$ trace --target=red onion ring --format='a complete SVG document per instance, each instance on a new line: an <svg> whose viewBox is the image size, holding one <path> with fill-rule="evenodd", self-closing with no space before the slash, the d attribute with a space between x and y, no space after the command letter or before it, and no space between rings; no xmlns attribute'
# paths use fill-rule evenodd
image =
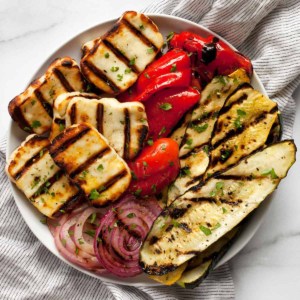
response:
<svg viewBox="0 0 300 300"><path fill-rule="evenodd" d="M98 227L94 241L94 251L99 262L110 272L120 277L131 277L140 274L142 271L138 263L139 257L139 250L142 243L149 231L154 221L162 210L157 202L156 198L138 199L131 195L126 195L123 199L113 206L102 218Z"/></svg>
<svg viewBox="0 0 300 300"><path fill-rule="evenodd" d="M94 238L85 233L86 230L93 230L95 233L101 217L100 209L89 207L86 203L73 211L69 214L65 214L57 219L48 219L47 222L50 230L55 240L56 247L63 257L69 261L86 269L92 270L97 273L103 273L104 269L96 257L94 252L93 243ZM89 219L92 215L94 223L92 225Z"/></svg>

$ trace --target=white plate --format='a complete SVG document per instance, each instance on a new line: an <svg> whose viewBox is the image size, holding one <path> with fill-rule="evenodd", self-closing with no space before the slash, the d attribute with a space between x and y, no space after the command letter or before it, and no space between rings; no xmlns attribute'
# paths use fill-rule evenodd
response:
<svg viewBox="0 0 300 300"><path fill-rule="evenodd" d="M40 241L55 255L73 267L82 272L89 275L100 279L104 281L126 285L139 286L155 286L161 285L147 278L144 274L133 278L119 278L115 276L107 274L100 276L76 266L68 262L60 255L55 246L53 238L47 227L40 222L42 215L36 210L19 190L12 184L11 186L15 201L25 221L31 230ZM86 42L97 37L110 29L116 20L111 20L89 29L79 34L64 44L55 52L50 56L31 78L29 82L43 74L47 67L55 58L65 56L70 56L79 62L81 54L81 45ZM256 211L247 223L247 225L241 234L226 254L218 264L217 267L225 263L240 251L249 241L253 236L261 224L264 216L266 214L270 201L266 200ZM213 34L221 39L218 35L201 26L189 21L176 17L165 15L149 15L158 26L164 37L170 32L191 31L199 34L205 36ZM7 157L25 139L26 135L15 123L11 122L7 150ZM255 72L254 73L251 82L254 88L265 94L267 94L261 82ZM20 92L16 90L16 94Z"/></svg>

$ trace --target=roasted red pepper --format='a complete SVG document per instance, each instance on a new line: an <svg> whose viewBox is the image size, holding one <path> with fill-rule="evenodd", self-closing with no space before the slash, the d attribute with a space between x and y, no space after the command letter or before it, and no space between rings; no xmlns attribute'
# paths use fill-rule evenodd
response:
<svg viewBox="0 0 300 300"><path fill-rule="evenodd" d="M179 155L179 148L176 142L169 138L163 138L154 142L153 145L145 147L135 161L127 163L132 173L132 180L128 191L138 196L154 195L162 191L162 189L173 181L177 176L180 170Z"/></svg>
<svg viewBox="0 0 300 300"><path fill-rule="evenodd" d="M170 41L170 48L180 48L188 52L191 56L193 70L197 72L204 83L208 83L217 75L228 75L236 70L237 68L244 68L250 77L253 73L253 69L251 61L240 53L234 50L225 43L214 36L210 36L205 38L190 32L183 32L179 34L175 34Z"/></svg>
<svg viewBox="0 0 300 300"><path fill-rule="evenodd" d="M157 93L150 98L144 103L148 120L149 128L149 137L155 140L159 138L168 136L172 130L186 112L197 103L200 99L200 93L195 89L190 87L188 88L177 88L164 90Z"/></svg>
<svg viewBox="0 0 300 300"><path fill-rule="evenodd" d="M153 94L166 88L181 87L189 87L191 80L191 74L190 59L185 51L178 49L173 49L164 55L152 64L141 73L134 87L119 96L118 98L121 102L132 101L139 101L143 102L150 98Z"/></svg>

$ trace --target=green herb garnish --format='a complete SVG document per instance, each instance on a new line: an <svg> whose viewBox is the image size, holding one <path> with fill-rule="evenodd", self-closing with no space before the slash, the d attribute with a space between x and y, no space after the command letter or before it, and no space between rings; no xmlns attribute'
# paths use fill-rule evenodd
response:
<svg viewBox="0 0 300 300"><path fill-rule="evenodd" d="M274 169L274 168L270 169L269 169L262 171L261 175L266 176L270 175L272 179L277 179L279 178Z"/></svg>
<svg viewBox="0 0 300 300"><path fill-rule="evenodd" d="M31 125L32 128L37 128L41 126L41 125L40 121L36 120L34 120Z"/></svg>
<svg viewBox="0 0 300 300"><path fill-rule="evenodd" d="M212 233L210 229L202 225L199 226L199 227L202 232L207 236L211 235Z"/></svg>
<svg viewBox="0 0 300 300"><path fill-rule="evenodd" d="M172 109L172 107L173 109L172 104L168 103L163 103L158 107L161 109L167 111Z"/></svg>
<svg viewBox="0 0 300 300"><path fill-rule="evenodd" d="M98 189L93 189L90 194L89 199L93 200L98 199L100 195L98 191L96 190Z"/></svg>

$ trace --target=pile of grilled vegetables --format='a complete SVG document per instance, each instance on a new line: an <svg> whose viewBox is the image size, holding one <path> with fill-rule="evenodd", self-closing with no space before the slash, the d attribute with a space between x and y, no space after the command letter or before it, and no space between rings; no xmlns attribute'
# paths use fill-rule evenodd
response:
<svg viewBox="0 0 300 300"><path fill-rule="evenodd" d="M295 161L296 148L293 140L279 141L281 129L280 116L276 103L252 88L249 79L243 70L238 70L228 76L215 77L202 92L201 100L191 113L187 115L182 127L178 128L173 134L180 145L181 173L169 188L166 207L154 223L140 251L140 264L145 272L153 279L168 285L176 283L187 288L192 288L198 285L223 255L239 231L239 224L269 196L277 187Z"/></svg>
<svg viewBox="0 0 300 300"><path fill-rule="evenodd" d="M199 62L200 49L188 54L186 48L193 49L201 37L189 32L168 36L170 50L162 55L163 38L155 24L145 15L134 12L126 12L109 32L83 45L80 67L72 58L66 57L55 60L41 77L30 84L26 90L9 103L9 113L20 128L31 134L12 154L7 165L7 172L10 178L40 212L52 220L83 205L84 211L90 206L102 207L107 206L113 220L119 220L113 203L125 195L122 203L128 208L129 198L143 215L139 219L149 220L141 238L129 222L138 216L129 212L125 223L118 225L140 247L140 257L135 247L134 275L144 271L150 278L167 285L177 284L183 287L192 288L198 285L214 267L230 246L240 231L244 221L277 187L295 161L296 146L292 140L280 141L281 131L280 113L277 104L251 87L252 62L227 46L216 53L216 43L224 43L215 38L207 44L203 44L202 57ZM221 51L227 52L238 64L227 68L209 73L210 63L222 60ZM103 250L99 242L100 238L92 235L95 241L90 240L88 259L94 260L98 259L97 268L102 268L103 257L93 252ZM198 70L195 63L207 68L200 81L206 81L202 89L192 86L192 74ZM68 255L73 257L71 261L78 264L78 251ZM108 236L111 230L101 228L96 232L103 232ZM122 276L126 276L127 266L121 265ZM113 256L118 264L122 253ZM132 265L132 257L127 255L127 264ZM101 218L99 214L94 219L101 223ZM157 204L158 195L163 211ZM147 205L153 206L152 212Z"/></svg>

